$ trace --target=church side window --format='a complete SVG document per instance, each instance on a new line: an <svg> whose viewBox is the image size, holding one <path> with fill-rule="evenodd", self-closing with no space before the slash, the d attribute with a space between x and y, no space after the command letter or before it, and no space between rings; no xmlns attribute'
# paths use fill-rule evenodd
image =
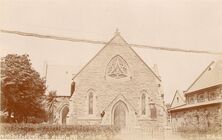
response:
<svg viewBox="0 0 222 140"><path fill-rule="evenodd" d="M119 79L123 78L128 77L128 73L129 73L128 69L128 65L127 63L121 56L117 55L111 59L107 67L106 71L106 75L112 78Z"/></svg>
<svg viewBox="0 0 222 140"><path fill-rule="evenodd" d="M93 93L91 91L89 94L89 99L88 97L89 103L88 101L89 107L89 111L88 109L89 114L93 114Z"/></svg>
<svg viewBox="0 0 222 140"><path fill-rule="evenodd" d="M141 101L141 114L144 115L146 114L146 95L144 94L142 94Z"/></svg>

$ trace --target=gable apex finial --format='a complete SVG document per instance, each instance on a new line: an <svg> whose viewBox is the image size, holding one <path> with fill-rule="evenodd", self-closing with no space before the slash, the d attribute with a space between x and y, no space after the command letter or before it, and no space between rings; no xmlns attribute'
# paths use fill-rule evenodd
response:
<svg viewBox="0 0 222 140"><path fill-rule="evenodd" d="M116 36L118 34L120 34L119 29L117 27L115 32Z"/></svg>

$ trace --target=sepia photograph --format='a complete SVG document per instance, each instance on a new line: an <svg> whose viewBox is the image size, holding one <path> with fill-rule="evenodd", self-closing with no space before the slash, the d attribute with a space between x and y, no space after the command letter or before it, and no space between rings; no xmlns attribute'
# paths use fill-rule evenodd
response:
<svg viewBox="0 0 222 140"><path fill-rule="evenodd" d="M12 139L16 140L29 139L44 139L61 140L65 139L76 140L222 140L222 0L216 0L0 0L0 139Z"/></svg>

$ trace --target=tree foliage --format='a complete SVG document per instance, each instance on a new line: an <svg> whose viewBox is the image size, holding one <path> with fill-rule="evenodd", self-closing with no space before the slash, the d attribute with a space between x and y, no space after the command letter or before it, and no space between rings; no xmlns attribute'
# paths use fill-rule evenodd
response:
<svg viewBox="0 0 222 140"><path fill-rule="evenodd" d="M2 89L1 96L1 109L8 112L8 114L9 118L13 113L16 121L27 121L28 116L29 117L43 117L44 113L44 111L42 107L42 102L43 98L46 88L44 79L40 77L39 73L33 68L28 55L26 55L8 54L7 56L2 58L1 61L1 91Z"/></svg>

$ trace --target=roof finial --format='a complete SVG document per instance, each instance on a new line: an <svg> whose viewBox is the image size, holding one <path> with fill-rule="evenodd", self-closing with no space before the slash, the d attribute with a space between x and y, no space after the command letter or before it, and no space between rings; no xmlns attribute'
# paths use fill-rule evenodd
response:
<svg viewBox="0 0 222 140"><path fill-rule="evenodd" d="M116 28L115 34L120 34L119 30L120 29Z"/></svg>

